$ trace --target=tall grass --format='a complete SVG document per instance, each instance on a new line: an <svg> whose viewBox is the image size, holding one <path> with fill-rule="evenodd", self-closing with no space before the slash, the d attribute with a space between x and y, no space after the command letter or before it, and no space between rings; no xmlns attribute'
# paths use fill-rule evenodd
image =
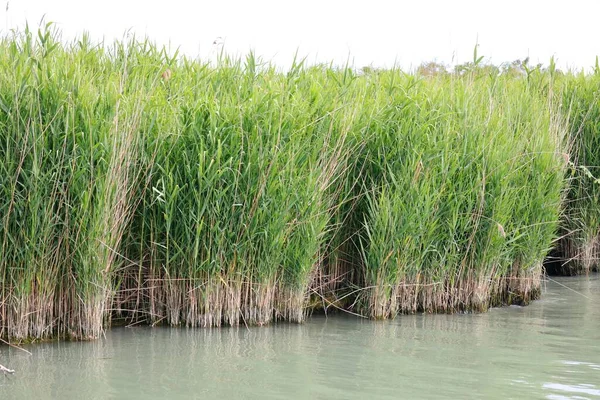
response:
<svg viewBox="0 0 600 400"><path fill-rule="evenodd" d="M446 74L431 77L403 76L391 70L377 74L372 111L359 135L366 139L366 148L357 162L362 172L362 186L357 188L360 198L353 228L360 231L357 248L361 256L362 288L358 301L364 311L374 318L390 317L399 312L481 310L502 303L527 302L539 293L541 264L545 253L551 248L559 220L565 165L563 150L565 128L548 99L537 95L537 83L476 70L461 76Z"/></svg>
<svg viewBox="0 0 600 400"><path fill-rule="evenodd" d="M544 70L512 75L473 64L459 73L409 74L396 70L358 72L350 68L308 67L299 62L284 73L250 55L243 60L221 57L217 66L169 54L146 41L92 45L86 37L67 45L48 27L37 35L29 31L5 37L0 44L0 147L0 336L18 340L53 337L93 338L116 319L154 324L201 326L265 324L275 320L302 321L313 308L341 308L378 318L394 317L398 312L480 310L496 304L525 303L539 294L542 261L556 239L572 156L568 157L567 123L575 121L565 110L562 88L569 78L575 87L590 85L588 78L558 77Z"/></svg>
<svg viewBox="0 0 600 400"><path fill-rule="evenodd" d="M251 54L245 63L224 59L217 69L191 62L169 68L170 76L154 94L152 113L153 126L144 134L152 160L149 187L136 216L132 239L136 244L133 257L141 268L136 286L144 288L147 314L154 323L163 320L173 325L210 326L228 323L264 324L274 319L303 321L309 286L323 261L324 241L328 234L328 223L335 207L336 182L346 167L345 138L355 105L342 103L324 89L327 71L296 68L284 75L267 66L261 67Z"/></svg>
<svg viewBox="0 0 600 400"><path fill-rule="evenodd" d="M36 37L29 31L4 39L0 45L2 72L0 79L0 146L2 198L0 208L2 246L0 268L2 279L0 310L2 335L18 339L47 337L57 335L78 338L96 337L101 331L114 289L113 282L119 261L117 252L134 207L132 194L140 179L136 161L141 105L145 89L128 71L132 68L128 64L136 51L133 45L129 50L119 44L107 49L91 45L86 38L65 48L58 41L48 28Z"/></svg>
<svg viewBox="0 0 600 400"><path fill-rule="evenodd" d="M595 73L587 75L582 73L565 77L563 81L562 96L563 108L569 117L570 138L572 138L571 165L569 176L571 187L566 204L566 215L562 233L563 237L559 251L563 259L556 272L568 275L587 272L598 269L600 257L600 179L600 110L600 70L597 65Z"/></svg>

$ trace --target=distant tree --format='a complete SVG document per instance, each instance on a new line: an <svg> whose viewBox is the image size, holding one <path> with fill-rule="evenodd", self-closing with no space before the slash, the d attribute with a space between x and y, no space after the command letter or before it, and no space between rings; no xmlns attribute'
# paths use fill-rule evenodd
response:
<svg viewBox="0 0 600 400"><path fill-rule="evenodd" d="M431 61L432 62L427 62L420 65L417 69L417 74L423 76L431 76L444 75L448 73L447 67L443 64L437 62Z"/></svg>

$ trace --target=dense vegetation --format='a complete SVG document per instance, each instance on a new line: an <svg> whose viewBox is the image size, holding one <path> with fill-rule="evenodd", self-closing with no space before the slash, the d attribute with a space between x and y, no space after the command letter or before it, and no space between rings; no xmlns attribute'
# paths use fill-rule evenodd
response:
<svg viewBox="0 0 600 400"><path fill-rule="evenodd" d="M484 310L491 305L528 302L539 294L543 260L560 235L586 249L598 249L598 189L593 178L598 161L598 77L514 67L504 70L479 65L480 58L452 73L441 70L415 72L339 69L297 63L285 74L249 55L244 61L222 58L217 66L170 55L147 42L135 41L108 46L93 44L86 38L64 45L46 30L36 37L28 31L2 39L0 51L0 337L18 340L53 337L94 338L115 319L189 326L263 324L279 319L301 322L314 307L343 308L375 318L394 317L398 312ZM590 268L591 262L579 251L572 261Z"/></svg>
<svg viewBox="0 0 600 400"><path fill-rule="evenodd" d="M563 92L563 110L569 117L569 130L570 128L572 166L569 178L572 181L566 204L566 212L561 232L563 236L558 250L562 261L555 271L564 274L575 274L598 270L600 258L600 179L600 110L600 69L597 62L594 74L589 75L581 74L569 77L564 84Z"/></svg>

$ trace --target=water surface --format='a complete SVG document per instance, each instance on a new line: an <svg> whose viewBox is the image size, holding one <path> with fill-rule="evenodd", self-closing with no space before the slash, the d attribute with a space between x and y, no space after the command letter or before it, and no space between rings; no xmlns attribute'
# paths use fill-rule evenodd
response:
<svg viewBox="0 0 600 400"><path fill-rule="evenodd" d="M356 399L373 398L497 398L600 399L600 275L586 277L560 278L547 282L543 299L527 307L498 308L484 314L402 316L392 321L372 321L337 315L333 317L314 316L302 325L282 323L262 328L182 329L138 327L112 329L100 341L83 343L59 342L30 345L26 347L33 355L12 348L0 347L0 363L17 371L14 376L0 376L0 399L89 399L256 398Z"/></svg>

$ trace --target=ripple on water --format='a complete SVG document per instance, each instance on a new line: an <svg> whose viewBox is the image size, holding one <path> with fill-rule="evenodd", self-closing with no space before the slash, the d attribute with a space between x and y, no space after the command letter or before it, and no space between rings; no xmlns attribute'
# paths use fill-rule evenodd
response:
<svg viewBox="0 0 600 400"><path fill-rule="evenodd" d="M571 384L571 385L556 383L544 383L542 388L561 392L573 394L582 394L600 397L600 390L595 385L587 384ZM586 398L584 397L576 397L579 398ZM576 398L574 397L567 397L570 398Z"/></svg>

